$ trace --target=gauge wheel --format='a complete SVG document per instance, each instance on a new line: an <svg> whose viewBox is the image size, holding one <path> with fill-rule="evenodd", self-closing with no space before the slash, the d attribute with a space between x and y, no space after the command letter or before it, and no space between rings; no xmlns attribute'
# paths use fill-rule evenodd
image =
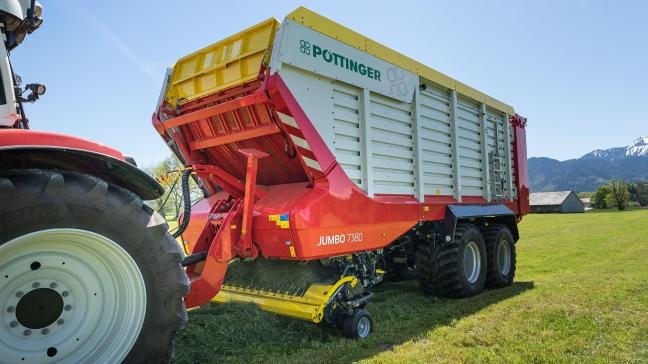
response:
<svg viewBox="0 0 648 364"><path fill-rule="evenodd" d="M370 335L373 330L373 323L370 313L365 309L355 309L351 315L345 317L343 325L343 332L345 337L355 339L362 339L366 338Z"/></svg>

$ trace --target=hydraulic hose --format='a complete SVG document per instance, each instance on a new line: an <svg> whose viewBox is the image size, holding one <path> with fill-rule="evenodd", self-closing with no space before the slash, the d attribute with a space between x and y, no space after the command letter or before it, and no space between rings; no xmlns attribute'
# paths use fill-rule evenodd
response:
<svg viewBox="0 0 648 364"><path fill-rule="evenodd" d="M183 197L183 204L184 208L182 221L176 232L175 231L172 235L174 239L182 235L188 226L190 218L191 212L191 198L189 186L189 179L193 170L188 169L183 172L181 179L181 185Z"/></svg>

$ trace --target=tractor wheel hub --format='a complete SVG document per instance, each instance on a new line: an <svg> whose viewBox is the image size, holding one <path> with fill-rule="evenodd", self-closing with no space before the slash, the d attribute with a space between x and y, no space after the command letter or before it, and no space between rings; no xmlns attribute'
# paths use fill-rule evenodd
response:
<svg viewBox="0 0 648 364"><path fill-rule="evenodd" d="M43 329L57 321L63 311L63 298L56 290L49 288L37 288L24 295L19 301L16 307L16 319L21 325L30 329Z"/></svg>
<svg viewBox="0 0 648 364"><path fill-rule="evenodd" d="M51 280L43 280L33 281L28 279L28 275L22 275L16 280L22 283L14 293L8 295L9 299L6 303L4 321L10 332L19 337L55 334L63 325L65 321L72 318L71 306L75 303L74 297L70 294L70 288L63 282ZM7 289L0 285L0 292L4 293ZM0 338L3 332L0 328ZM7 272L13 267L8 267ZM41 288L42 282L45 286Z"/></svg>

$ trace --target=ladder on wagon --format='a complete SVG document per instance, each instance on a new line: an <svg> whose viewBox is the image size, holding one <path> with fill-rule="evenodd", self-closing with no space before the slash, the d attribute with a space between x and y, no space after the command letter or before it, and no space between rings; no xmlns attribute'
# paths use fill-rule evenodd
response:
<svg viewBox="0 0 648 364"><path fill-rule="evenodd" d="M506 193L506 165L504 149L500 142L500 125L499 120L489 117L489 121L493 122L495 126L495 134L494 138L495 142L495 149L489 153L489 166L491 189L491 201L504 200Z"/></svg>

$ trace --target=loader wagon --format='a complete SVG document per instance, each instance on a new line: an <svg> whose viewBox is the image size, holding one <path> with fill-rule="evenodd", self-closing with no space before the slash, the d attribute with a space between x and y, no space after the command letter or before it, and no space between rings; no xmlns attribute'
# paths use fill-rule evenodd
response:
<svg viewBox="0 0 648 364"><path fill-rule="evenodd" d="M251 302L271 312L340 328L345 336L362 339L370 334L374 325L366 306L372 298L371 288L387 279L417 279L425 292L444 297L468 297L479 293L486 287L498 288L510 285L515 277L517 224L528 211L528 187L525 128L526 119L516 114L512 107L340 25L305 8L298 8L280 23L272 18L180 59L167 73L153 120L154 127L187 168L183 176L185 185L191 174L206 197L188 209L181 218L180 232L187 255L183 262L192 285L184 300L189 308L211 302Z"/></svg>

